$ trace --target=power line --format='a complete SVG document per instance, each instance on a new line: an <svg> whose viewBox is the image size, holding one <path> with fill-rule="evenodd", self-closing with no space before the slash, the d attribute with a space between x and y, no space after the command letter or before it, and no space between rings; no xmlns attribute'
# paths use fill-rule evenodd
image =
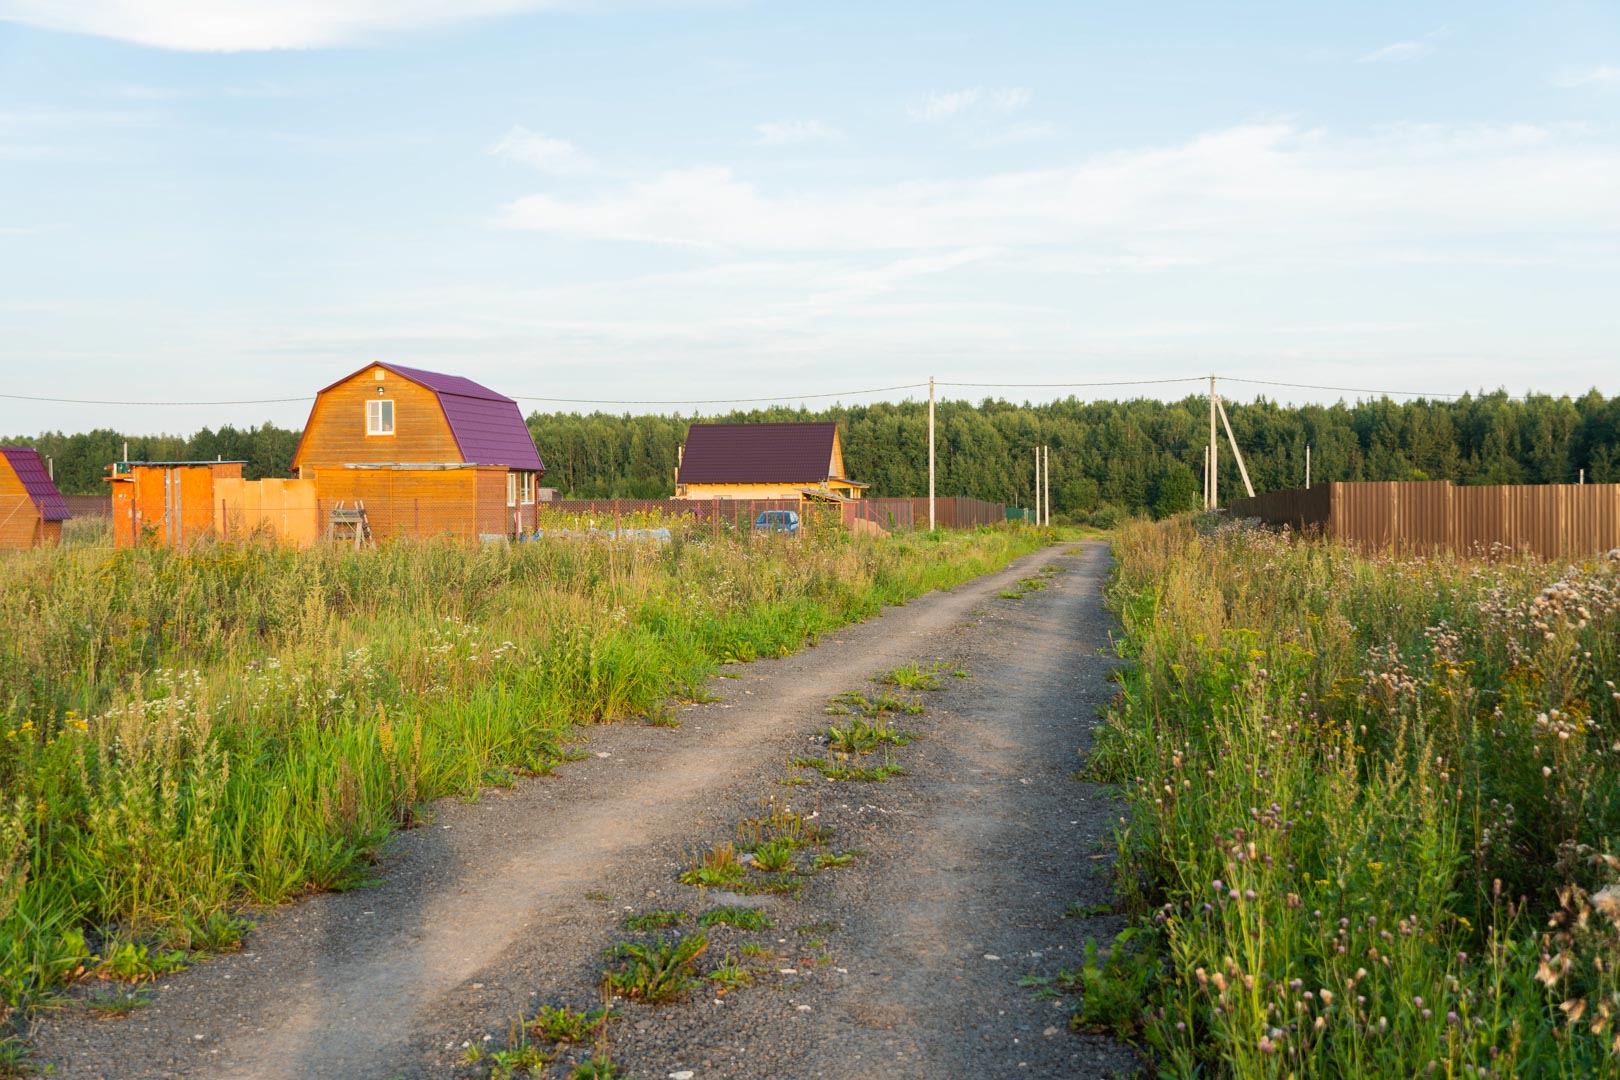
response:
<svg viewBox="0 0 1620 1080"><path fill-rule="evenodd" d="M314 399L309 396L287 398L216 401L143 401L84 399L20 395L0 392L0 398L23 401L95 405L121 405L149 407L248 405L310 402Z"/></svg>
<svg viewBox="0 0 1620 1080"><path fill-rule="evenodd" d="M1203 382L1208 376L1191 376L1175 378L1080 382L1062 382L1022 383L1000 382L952 382L940 381L935 385L960 387L1011 388L1077 388L1119 386L1155 385L1191 382Z"/></svg>
<svg viewBox="0 0 1620 1080"><path fill-rule="evenodd" d="M1455 400L1468 395L1394 390L1386 390L1319 385L1223 376L1216 375L1217 380L1252 385L1260 385L1302 389L1322 390L1345 393L1391 396L1401 396L1450 399Z"/></svg>
<svg viewBox="0 0 1620 1080"><path fill-rule="evenodd" d="M740 404L838 398L875 393L926 388L928 384L924 382L841 392L794 395L781 395L770 397L685 400L665 400L579 399L548 397L528 395L517 395L516 400L572 404L649 405L681 405Z"/></svg>

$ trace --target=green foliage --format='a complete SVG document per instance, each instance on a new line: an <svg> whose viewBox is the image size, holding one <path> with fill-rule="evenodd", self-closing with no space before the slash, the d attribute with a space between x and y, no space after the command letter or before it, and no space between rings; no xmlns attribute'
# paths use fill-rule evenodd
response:
<svg viewBox="0 0 1620 1080"><path fill-rule="evenodd" d="M706 934L699 932L669 941L661 937L649 944L622 943L611 952L618 965L604 973L604 985L622 996L656 1004L680 999L693 986L695 961L709 947Z"/></svg>
<svg viewBox="0 0 1620 1080"><path fill-rule="evenodd" d="M1130 801L1129 825L1118 830L1123 905L1150 908L1155 935L1130 941L1123 969L1091 957L1081 975L1083 993L1104 1003L1096 1023L1138 1023L1165 1074L1183 1076L1612 1076L1620 1074L1614 1025L1620 1014L1620 743L1620 562L1554 566L1521 559L1474 564L1449 558L1363 557L1346 548L1231 526L1200 532L1184 523L1130 526L1119 537L1111 601L1123 624L1126 665L1098 750ZM1145 994L1136 990L1143 969L1157 972Z"/></svg>
<svg viewBox="0 0 1620 1080"><path fill-rule="evenodd" d="M735 990L752 984L754 980L753 973L728 954L705 978L725 990Z"/></svg>
<svg viewBox="0 0 1620 1080"><path fill-rule="evenodd" d="M535 1037L551 1042L577 1044L582 1043L597 1035L612 1016L611 1010L604 1008L583 1011L564 1006L542 1006L536 1016L527 1026L527 1032Z"/></svg>
<svg viewBox="0 0 1620 1080"><path fill-rule="evenodd" d="M246 905L279 903L311 890L352 888L371 879L376 849L393 830L417 826L428 801L549 770L579 752L567 747L577 726L645 715L674 692L704 684L723 657L739 649L776 656L829 629L928 590L968 580L1038 546L1040 537L993 529L933 537L851 538L818 545L720 543L667 548L545 542L498 548L439 543L396 544L363 553L330 546L302 551L253 544L203 543L183 551L86 546L13 553L0 580L0 928L0 1008L23 1006L97 964L88 941L109 940L148 950L146 962L123 952L113 961L143 974L165 956L234 947L247 926L231 914Z"/></svg>
<svg viewBox="0 0 1620 1080"><path fill-rule="evenodd" d="M622 923L623 930L638 932L666 929L676 926L689 917L688 912L658 909L646 912L639 915L626 916Z"/></svg>
<svg viewBox="0 0 1620 1080"><path fill-rule="evenodd" d="M624 1080L625 1073L604 1054L598 1054L579 1064L569 1073L570 1080Z"/></svg>
<svg viewBox="0 0 1620 1080"><path fill-rule="evenodd" d="M1150 937L1135 927L1121 931L1104 956L1093 939L1086 940L1082 965L1078 973L1065 969L1058 974L1057 983L1060 990L1079 995L1079 1010L1071 1021L1076 1028L1110 1031L1129 1040L1134 1040L1144 1019L1144 1002L1150 987L1160 973L1161 958Z"/></svg>
<svg viewBox="0 0 1620 1080"><path fill-rule="evenodd" d="M756 931L772 929L775 924L765 913L756 909L726 906L712 909L699 916L699 924L705 927L723 925L746 931Z"/></svg>
<svg viewBox="0 0 1620 1080"><path fill-rule="evenodd" d="M756 866L761 870L769 872L792 870L795 865L795 846L791 841L784 839L776 839L757 845L751 852Z"/></svg>
<svg viewBox="0 0 1620 1080"><path fill-rule="evenodd" d="M1467 484L1572 482L1583 467L1590 482L1620 482L1620 400L1592 391L1578 398L1537 395L1514 401L1501 391L1448 401L1374 399L1352 404L1283 406L1260 398L1248 403L1225 402L1257 490L1300 486L1307 443L1311 446L1313 479L1319 481L1445 479ZM938 404L938 491L1024 505L1031 501L1033 444L1052 446L1053 516L1113 529L1125 515L1150 513L1162 517L1194 508L1200 500L1203 449L1208 437L1207 399L1193 396L1175 402L1062 400L1040 405L942 400ZM691 421L690 417L535 412L527 422L548 467L546 481L571 498L662 498L672 495L672 468ZM912 496L927 489L927 403L877 403L814 411L779 407L710 418L729 421L834 420L840 424L846 467L878 496ZM285 474L298 434L266 424L254 430L206 429L191 437L130 437L130 456L139 459L246 459L248 478ZM59 486L69 493L104 494L104 467L122 455L125 436L111 430L0 440L34 445L54 459ZM1241 482L1230 453L1221 453L1221 490L1239 491Z"/></svg>
<svg viewBox="0 0 1620 1080"><path fill-rule="evenodd" d="M935 691L941 689L940 673L949 669L949 665L938 664L924 665L912 662L877 676L877 681L905 690L920 691Z"/></svg>

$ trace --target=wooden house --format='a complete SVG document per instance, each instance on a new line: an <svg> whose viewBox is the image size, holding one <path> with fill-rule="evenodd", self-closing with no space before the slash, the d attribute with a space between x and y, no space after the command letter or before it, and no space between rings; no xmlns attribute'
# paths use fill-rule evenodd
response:
<svg viewBox="0 0 1620 1080"><path fill-rule="evenodd" d="M372 363L319 391L291 464L300 478L332 475L330 466L389 465L394 479L413 462L425 466L415 481L417 505L428 499L454 509L466 501L468 480L458 471L440 466L479 466L500 469L506 507L503 532L532 523L539 479L546 471L516 402L466 378L386 363ZM317 485L322 505L342 496ZM489 481L482 470L474 487L482 494ZM478 495L477 506L483 507L487 493Z"/></svg>
<svg viewBox="0 0 1620 1080"><path fill-rule="evenodd" d="M205 461L125 462L108 465L114 544L120 548L150 543L175 548L220 530L221 495L217 487L220 482L241 479L244 461Z"/></svg>
<svg viewBox="0 0 1620 1080"><path fill-rule="evenodd" d="M65 502L36 450L30 447L0 447L0 549L25 549L45 544L58 544L61 538L62 522L71 516Z"/></svg>
<svg viewBox="0 0 1620 1080"><path fill-rule="evenodd" d="M837 501L860 498L869 485L847 478L837 424L832 422L778 422L774 423L724 423L692 424L685 445L680 449L675 481L676 499L814 499Z"/></svg>

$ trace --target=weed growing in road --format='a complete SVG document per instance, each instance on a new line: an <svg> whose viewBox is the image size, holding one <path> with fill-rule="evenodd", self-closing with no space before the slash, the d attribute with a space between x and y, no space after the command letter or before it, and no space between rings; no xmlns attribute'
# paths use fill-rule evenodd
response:
<svg viewBox="0 0 1620 1080"><path fill-rule="evenodd" d="M607 1057L598 1055L576 1065L569 1075L569 1080L624 1080L625 1074Z"/></svg>
<svg viewBox="0 0 1620 1080"><path fill-rule="evenodd" d="M649 726L678 729L682 726L682 721L678 718L675 708L668 702L660 702L648 707L645 718L645 723Z"/></svg>
<svg viewBox="0 0 1620 1080"><path fill-rule="evenodd" d="M509 1036L507 1049L488 1053L487 1058L490 1064L489 1080L513 1080L520 1076L539 1077L545 1066L557 1057L556 1051L547 1051L529 1041L523 1024L514 1024Z"/></svg>
<svg viewBox="0 0 1620 1080"><path fill-rule="evenodd" d="M1063 913L1064 918L1079 918L1103 916L1114 913L1114 906L1108 903L1096 903L1088 905L1083 905L1077 900L1070 903Z"/></svg>
<svg viewBox="0 0 1620 1080"><path fill-rule="evenodd" d="M739 950L743 956L756 961L774 958L774 953L765 945L754 942L749 942L742 945Z"/></svg>
<svg viewBox="0 0 1620 1080"><path fill-rule="evenodd" d="M808 815L791 809L790 805L771 795L760 799L760 815L744 819L738 824L738 843L750 847L772 840L786 840L796 848L823 844L830 832L816 820L820 811L813 811Z"/></svg>
<svg viewBox="0 0 1620 1080"><path fill-rule="evenodd" d="M583 895L586 900L602 904L611 904L615 898L612 895L604 890L596 889L586 891Z"/></svg>
<svg viewBox="0 0 1620 1080"><path fill-rule="evenodd" d="M775 924L765 913L756 909L726 906L705 911L699 918L699 924L704 927L722 925L745 931L756 931L772 929Z"/></svg>
<svg viewBox="0 0 1620 1080"><path fill-rule="evenodd" d="M668 929L678 925L689 917L689 913L682 911L657 909L637 915L627 915L621 924L626 931L641 932Z"/></svg>
<svg viewBox="0 0 1620 1080"><path fill-rule="evenodd" d="M752 851L755 866L760 870L770 872L791 871L795 866L795 844L789 839L784 838L772 840L758 845Z"/></svg>
<svg viewBox="0 0 1620 1080"><path fill-rule="evenodd" d="M699 932L667 942L662 936L650 944L621 943L611 951L611 956L620 963L604 973L604 984L618 995L657 1004L681 998L694 983L693 973L695 960L707 949L709 943L706 934Z"/></svg>
<svg viewBox="0 0 1620 1080"><path fill-rule="evenodd" d="M1030 592L1039 591L1047 588L1048 584L1047 580L1039 577L1030 577L1019 580L1017 587L1024 592Z"/></svg>
<svg viewBox="0 0 1620 1080"><path fill-rule="evenodd" d="M903 713L909 715L918 715L925 711L920 700L902 698L885 689L874 697L860 691L848 691L833 698L826 711L830 715L855 715L870 720L877 720L887 713Z"/></svg>
<svg viewBox="0 0 1620 1080"><path fill-rule="evenodd" d="M874 681L912 691L936 691L942 688L940 674L946 665L935 664L923 666L913 662L876 676Z"/></svg>
<svg viewBox="0 0 1620 1080"><path fill-rule="evenodd" d="M599 1031L613 1015L607 1007L583 1011L564 1006L542 1006L537 1014L527 1025L528 1032L535 1037L551 1042L575 1044L584 1043Z"/></svg>
<svg viewBox="0 0 1620 1080"><path fill-rule="evenodd" d="M816 855L812 862L812 869L818 871L841 867L846 865L853 861L854 855L850 853L839 853L826 852Z"/></svg>
<svg viewBox="0 0 1620 1080"><path fill-rule="evenodd" d="M124 1017L155 1000L151 992L113 987L108 989L92 993L86 998L84 1004L88 1011L98 1018L108 1019Z"/></svg>
<svg viewBox="0 0 1620 1080"><path fill-rule="evenodd" d="M724 990L733 990L742 988L752 984L754 980L754 974L728 954L705 978Z"/></svg>
<svg viewBox="0 0 1620 1080"><path fill-rule="evenodd" d="M734 886L744 878L746 869L738 859L735 846L730 843L716 844L689 861L687 868L679 877L680 883L700 887L723 887Z"/></svg>
<svg viewBox="0 0 1620 1080"><path fill-rule="evenodd" d="M997 594L1000 598L1010 600L1022 600L1024 593L1016 590L1002 590Z"/></svg>
<svg viewBox="0 0 1620 1080"><path fill-rule="evenodd" d="M917 738L915 733L895 730L885 720L869 721L862 718L857 718L846 727L830 726L825 733L830 750L836 754L855 755L864 755L882 746L904 747Z"/></svg>
<svg viewBox="0 0 1620 1080"><path fill-rule="evenodd" d="M797 899L803 892L803 881L791 871L767 875L747 878L731 886L736 892L746 895L783 895Z"/></svg>
<svg viewBox="0 0 1620 1080"><path fill-rule="evenodd" d="M823 759L801 757L792 759L791 764L796 767L814 769L827 779L833 781L879 783L895 777L906 775L906 770L888 759L880 766L857 766L839 763L830 763Z"/></svg>

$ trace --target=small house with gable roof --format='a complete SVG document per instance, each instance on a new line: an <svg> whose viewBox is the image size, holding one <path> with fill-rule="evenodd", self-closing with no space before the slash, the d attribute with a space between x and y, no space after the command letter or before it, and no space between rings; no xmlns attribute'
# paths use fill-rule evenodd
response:
<svg viewBox="0 0 1620 1080"><path fill-rule="evenodd" d="M465 491L478 491L477 523L453 531L502 531L499 516L491 519L486 508L500 498L487 490L492 474L497 485L504 479L508 525L526 526L533 519L539 480L546 470L516 401L466 378L387 363L371 363L319 391L291 464L299 478L317 479L320 499L325 503L347 489L333 468L385 470L395 503L404 498L400 481L410 473L413 500L466 501Z"/></svg>
<svg viewBox="0 0 1620 1080"><path fill-rule="evenodd" d="M840 502L862 497L869 484L847 478L837 424L833 422L771 422L767 423L711 423L690 425L686 444L680 449L675 481L677 499L815 499Z"/></svg>
<svg viewBox="0 0 1620 1080"><path fill-rule="evenodd" d="M34 448L19 447L0 447L0 549L26 549L45 544L60 543L63 522L71 517L66 502L55 485L46 466Z"/></svg>

